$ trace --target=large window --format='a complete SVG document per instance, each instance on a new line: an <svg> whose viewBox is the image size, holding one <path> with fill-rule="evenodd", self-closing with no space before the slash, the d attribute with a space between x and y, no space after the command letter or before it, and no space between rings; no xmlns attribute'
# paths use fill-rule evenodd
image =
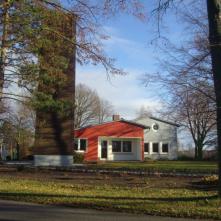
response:
<svg viewBox="0 0 221 221"><path fill-rule="evenodd" d="M163 143L162 146L162 153L168 153L169 146L168 143Z"/></svg>
<svg viewBox="0 0 221 221"><path fill-rule="evenodd" d="M123 141L123 152L132 152L132 146L131 141Z"/></svg>
<svg viewBox="0 0 221 221"><path fill-rule="evenodd" d="M78 148L82 151L85 151L87 147L87 140L85 139L80 139L80 148Z"/></svg>
<svg viewBox="0 0 221 221"><path fill-rule="evenodd" d="M153 148L152 152L154 153L158 153L159 151L159 143L153 143Z"/></svg>
<svg viewBox="0 0 221 221"><path fill-rule="evenodd" d="M145 153L149 153L149 143L144 143L144 151Z"/></svg>
<svg viewBox="0 0 221 221"><path fill-rule="evenodd" d="M87 139L75 139L74 144L74 150L79 151L83 151L81 152L86 151L87 147Z"/></svg>
<svg viewBox="0 0 221 221"><path fill-rule="evenodd" d="M112 141L112 152L121 152L121 141Z"/></svg>
<svg viewBox="0 0 221 221"><path fill-rule="evenodd" d="M132 142L130 141L117 141L113 140L112 143L112 152L117 152L115 153L119 152L117 153L123 152L128 153L132 152Z"/></svg>

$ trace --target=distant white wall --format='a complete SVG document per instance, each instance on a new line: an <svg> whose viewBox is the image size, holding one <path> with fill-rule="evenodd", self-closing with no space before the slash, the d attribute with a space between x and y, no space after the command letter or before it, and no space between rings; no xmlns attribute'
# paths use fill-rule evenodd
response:
<svg viewBox="0 0 221 221"><path fill-rule="evenodd" d="M141 149L141 139L137 138L125 138L103 137L99 137L98 144L98 157L101 161L101 141L103 140L107 140L108 144L107 159L109 161L131 161L142 160ZM132 152L128 153L122 152L112 152L112 140L121 141L131 141L132 143Z"/></svg>
<svg viewBox="0 0 221 221"><path fill-rule="evenodd" d="M152 159L171 159L169 160L177 159L178 155L178 151L177 130L177 126L160 121L146 117L135 120L136 122L150 127L150 129L148 129L144 130L144 143L149 143L149 153L144 153L144 157L146 157ZM159 152L157 153L153 153L153 143L158 143L159 145ZM162 150L162 146L164 143L169 145L168 153L163 153ZM156 124L154 123L158 124L159 128L157 131L153 129L153 124Z"/></svg>
<svg viewBox="0 0 221 221"><path fill-rule="evenodd" d="M178 154L177 149L175 146L173 146L168 142L167 141L163 142L158 142L159 144L159 151L158 153L154 153L153 150L153 143L157 142L156 141L154 142L150 142L149 140L148 144L149 142L149 152L150 153L144 152L144 158L157 159L167 159L172 160L177 159L178 155L176 154ZM163 143L167 143L168 145L168 153L163 153L162 151L162 147Z"/></svg>

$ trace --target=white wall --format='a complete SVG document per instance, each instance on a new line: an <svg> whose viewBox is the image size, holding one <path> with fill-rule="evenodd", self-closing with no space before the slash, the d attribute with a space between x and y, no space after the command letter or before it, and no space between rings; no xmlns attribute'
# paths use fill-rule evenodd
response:
<svg viewBox="0 0 221 221"><path fill-rule="evenodd" d="M141 140L140 138L125 138L103 137L99 137L98 144L98 157L101 161L101 141L103 140L107 140L108 142L107 160L112 161L129 161L138 160L142 160L141 149L141 144L140 146ZM132 152L128 153L123 152L117 153L112 152L112 140L123 141L131 141L132 143Z"/></svg>
<svg viewBox="0 0 221 221"><path fill-rule="evenodd" d="M153 159L168 159L172 160L173 159L177 159L178 153L177 131L177 126L153 119L146 117L145 118L141 118L134 121L136 122L150 127L150 130L146 129L144 131L144 141L145 143L149 143L149 154L145 153L144 152L144 157L147 157ZM166 154L161 152L163 143L167 143L169 146L169 152ZM154 143L159 143L159 153L153 153L152 150L152 144ZM156 122L159 126L159 130L155 131L154 131L152 127Z"/></svg>
<svg viewBox="0 0 221 221"><path fill-rule="evenodd" d="M170 144L172 143L165 141L167 142L158 142L159 144L159 152L157 153L152 152L153 148L153 143L157 143L156 141L154 142L150 142L149 140L148 144L149 142L149 153L144 152L144 158L159 159L167 159L172 160L177 159L177 150L176 146L172 145ZM167 143L168 145L168 153L163 153L162 151L162 147L163 143Z"/></svg>

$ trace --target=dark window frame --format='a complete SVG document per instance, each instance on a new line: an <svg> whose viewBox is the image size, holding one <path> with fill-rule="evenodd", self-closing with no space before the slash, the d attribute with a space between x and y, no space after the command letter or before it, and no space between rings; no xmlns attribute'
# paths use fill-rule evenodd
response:
<svg viewBox="0 0 221 221"><path fill-rule="evenodd" d="M162 146L162 153L166 154L169 153L169 144L167 143L163 143ZM163 145L168 145L166 146L167 150L168 151L164 151L164 147L166 147Z"/></svg>
<svg viewBox="0 0 221 221"><path fill-rule="evenodd" d="M121 143L122 147L122 152L125 153L132 153L132 141L122 141L122 145ZM129 151L125 151L124 147L125 148L124 144L126 143L127 143L131 144L129 146ZM127 147L126 146L126 148L127 148Z"/></svg>
<svg viewBox="0 0 221 221"><path fill-rule="evenodd" d="M121 153L122 151L122 146L121 141L117 140L112 140L112 152L115 153ZM118 145L118 147L113 145L113 143L121 144L120 145L120 149L119 147ZM118 149L116 152L116 149L114 151L114 147L115 148L119 148L119 151Z"/></svg>
<svg viewBox="0 0 221 221"><path fill-rule="evenodd" d="M77 151L78 151L78 143L79 139L77 138L75 138L74 141L74 150Z"/></svg>
<svg viewBox="0 0 221 221"><path fill-rule="evenodd" d="M148 142L144 143L144 150L145 153L149 153L150 148L150 144L151 143ZM149 145L147 146L148 150L147 152L146 150L146 146L145 145Z"/></svg>
<svg viewBox="0 0 221 221"><path fill-rule="evenodd" d="M78 152L86 152L88 147L88 139L86 138L75 138L74 145L74 150ZM85 147L82 147L81 144L82 144L81 141L85 141Z"/></svg>
<svg viewBox="0 0 221 221"><path fill-rule="evenodd" d="M87 139L83 138L82 139L78 139L80 140L79 143L80 144L79 147L79 151L86 151L87 147ZM84 143L83 143L83 147L82 148L82 143L81 142L86 142Z"/></svg>
<svg viewBox="0 0 221 221"><path fill-rule="evenodd" d="M152 143L152 152L155 153L159 153L159 143L155 142L156 143ZM153 150L156 148L155 144L156 146L157 144L157 151Z"/></svg>
<svg viewBox="0 0 221 221"><path fill-rule="evenodd" d="M130 140L112 140L112 153L132 153L132 141ZM113 149L117 147L113 145L114 142L118 143L119 147L118 145L118 149L116 152L116 149ZM128 143L129 144L129 148L127 149L125 148L128 148L124 146L124 143Z"/></svg>

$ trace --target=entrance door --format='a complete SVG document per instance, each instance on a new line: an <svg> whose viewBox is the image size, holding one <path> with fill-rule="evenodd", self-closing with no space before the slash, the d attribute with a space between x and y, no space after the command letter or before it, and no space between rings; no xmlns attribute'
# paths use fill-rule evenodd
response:
<svg viewBox="0 0 221 221"><path fill-rule="evenodd" d="M108 142L106 140L102 140L104 141L101 141L101 158L103 159L107 159L107 152Z"/></svg>

